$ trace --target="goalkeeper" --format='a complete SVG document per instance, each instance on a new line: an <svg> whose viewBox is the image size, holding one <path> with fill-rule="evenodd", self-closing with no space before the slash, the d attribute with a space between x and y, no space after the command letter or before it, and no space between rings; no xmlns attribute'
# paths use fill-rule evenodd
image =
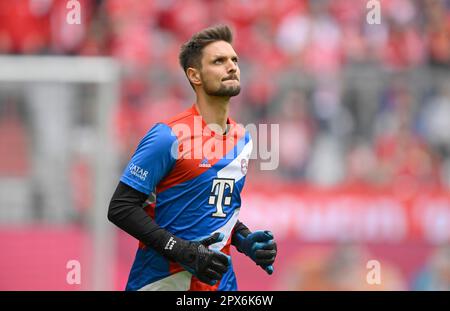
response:
<svg viewBox="0 0 450 311"><path fill-rule="evenodd" d="M228 26L216 26L199 32L183 45L179 57L180 63L196 95L196 100L190 108L180 114L153 126L140 142L122 176L109 205L108 219L141 242L131 269L126 290L237 290L237 283L230 256L231 244L246 255L269 274L273 274L273 264L278 250L271 231L250 231L238 218L241 205L241 192L244 186L250 155L252 151L252 141L248 132L229 117L229 106L230 98L240 93L240 73L237 56L232 46L232 34ZM154 194L155 200L149 200Z"/></svg>

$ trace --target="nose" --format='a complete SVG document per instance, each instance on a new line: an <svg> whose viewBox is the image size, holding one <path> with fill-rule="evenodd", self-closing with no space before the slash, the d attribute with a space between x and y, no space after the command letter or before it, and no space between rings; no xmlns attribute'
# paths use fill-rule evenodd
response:
<svg viewBox="0 0 450 311"><path fill-rule="evenodd" d="M235 73L237 70L237 64L232 60L230 60L229 63L227 70L228 73Z"/></svg>

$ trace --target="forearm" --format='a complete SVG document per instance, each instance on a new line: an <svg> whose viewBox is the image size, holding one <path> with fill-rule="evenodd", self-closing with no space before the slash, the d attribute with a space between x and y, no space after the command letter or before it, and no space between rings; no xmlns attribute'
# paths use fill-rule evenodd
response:
<svg viewBox="0 0 450 311"><path fill-rule="evenodd" d="M208 238L198 242L192 242L177 237L159 226L144 210L142 206L148 196L120 182L111 200L108 212L108 219L120 228L144 243L146 245L151 247L167 259L180 263L186 269L198 277L203 282L212 285L218 280L220 280L230 264L227 256L221 253L212 251L208 249L209 245L219 242L223 239L223 235L217 233Z"/></svg>
<svg viewBox="0 0 450 311"><path fill-rule="evenodd" d="M108 214L108 219L118 227L142 242L147 246L151 247L160 252L164 247L163 243L170 238L169 233L158 225L145 211L142 206L147 198L146 194L137 191L128 186L120 181L117 187L109 205Z"/></svg>

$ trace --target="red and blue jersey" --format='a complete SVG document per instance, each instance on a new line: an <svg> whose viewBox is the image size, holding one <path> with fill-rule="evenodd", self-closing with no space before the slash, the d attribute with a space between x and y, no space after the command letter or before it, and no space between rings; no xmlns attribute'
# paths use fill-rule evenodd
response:
<svg viewBox="0 0 450 311"><path fill-rule="evenodd" d="M205 238L216 232L222 232L225 237L222 242L211 245L210 249L219 250L230 256L231 235L238 218L241 202L241 192L244 186L249 160L252 150L252 141L248 131L228 117L228 130L225 135L216 133L208 127L194 105L191 108L169 120L156 124L145 136L139 144L120 180L134 189L149 195L155 193L156 201L146 206L147 213L155 220L158 225L181 238L193 241ZM203 283L176 263L168 260L152 249L140 243L130 274L126 290L137 290L141 289L156 290L238 290L232 264L221 280L212 287Z"/></svg>

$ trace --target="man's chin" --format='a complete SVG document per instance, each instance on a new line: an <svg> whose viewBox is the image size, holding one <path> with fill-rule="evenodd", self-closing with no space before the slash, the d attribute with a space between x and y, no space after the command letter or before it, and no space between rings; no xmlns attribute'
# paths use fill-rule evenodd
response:
<svg viewBox="0 0 450 311"><path fill-rule="evenodd" d="M240 94L240 88L236 88L238 89L234 89L229 92L228 95L229 96L231 97L236 96Z"/></svg>
<svg viewBox="0 0 450 311"><path fill-rule="evenodd" d="M224 97L230 97L237 96L240 92L240 86L236 87L232 87L222 88L211 94L209 95Z"/></svg>

